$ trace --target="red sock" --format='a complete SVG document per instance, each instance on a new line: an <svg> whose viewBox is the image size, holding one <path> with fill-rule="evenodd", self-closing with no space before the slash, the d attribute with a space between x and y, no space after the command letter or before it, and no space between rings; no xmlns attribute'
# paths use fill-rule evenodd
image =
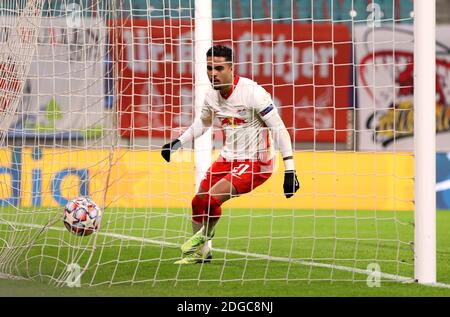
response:
<svg viewBox="0 0 450 317"><path fill-rule="evenodd" d="M208 212L209 218L209 220L207 216L206 219L206 220L215 221L217 221L220 217L222 213L221 206L222 203L213 196L207 195L207 201L209 204L209 209L208 207L209 214Z"/></svg>
<svg viewBox="0 0 450 317"><path fill-rule="evenodd" d="M222 212L221 209L221 202L214 197L208 194L203 195L197 195L193 198L192 203L192 221L199 223L204 223L208 222L209 218L213 218L210 220L215 220L217 221L220 217Z"/></svg>
<svg viewBox="0 0 450 317"><path fill-rule="evenodd" d="M197 223L203 223L203 218L207 215L206 210L206 203L205 196L203 195L195 195L195 196L192 201L192 220Z"/></svg>

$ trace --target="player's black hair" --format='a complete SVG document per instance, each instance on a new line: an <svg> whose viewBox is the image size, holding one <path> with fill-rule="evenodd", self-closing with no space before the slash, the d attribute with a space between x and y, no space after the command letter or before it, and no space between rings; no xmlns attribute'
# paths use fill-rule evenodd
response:
<svg viewBox="0 0 450 317"><path fill-rule="evenodd" d="M222 45L216 45L214 46L213 46L207 51L206 56L209 57L213 56L216 57L224 57L227 62L232 62L233 60L233 53L232 49L226 46Z"/></svg>

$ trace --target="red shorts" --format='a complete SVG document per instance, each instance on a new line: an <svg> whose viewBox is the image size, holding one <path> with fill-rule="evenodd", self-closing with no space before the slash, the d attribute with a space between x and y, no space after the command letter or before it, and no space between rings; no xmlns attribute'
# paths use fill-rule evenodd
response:
<svg viewBox="0 0 450 317"><path fill-rule="evenodd" d="M273 168L273 164L272 160L266 162L247 160L241 160L227 161L221 156L220 156L209 168L201 182L200 186L203 190L208 191L220 180L224 178L232 184L239 194L248 193L263 183L271 176Z"/></svg>

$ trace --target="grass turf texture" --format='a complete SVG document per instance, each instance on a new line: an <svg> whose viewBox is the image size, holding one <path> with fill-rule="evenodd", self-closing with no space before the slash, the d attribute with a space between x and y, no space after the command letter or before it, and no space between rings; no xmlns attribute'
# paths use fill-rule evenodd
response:
<svg viewBox="0 0 450 317"><path fill-rule="evenodd" d="M214 261L208 265L179 266L172 263L180 257L179 245L191 235L189 210L169 210L162 209L142 210L110 209L105 212L101 232L98 236L78 237L71 234L63 227L62 221L58 221L47 230L39 234L40 229L27 227L22 224L43 224L61 214L60 210L41 212L23 211L19 213L11 209L3 208L0 215L3 221L0 227L3 238L17 246L35 238L32 248L18 248L22 251L16 261L2 267L1 271L34 279L36 281L22 281L0 280L0 296L72 296L83 295L126 296L411 296L449 296L450 290L389 281L383 276L380 288L369 288L366 283L367 275L354 272L353 268L366 269L369 263L378 263L383 273L413 277L413 256L410 243L413 239L413 212L262 210L229 210L225 208L214 239ZM448 264L450 257L450 212L440 211L437 218L438 282L450 283L450 271ZM81 279L81 288L53 288L50 277L66 278L68 263L84 265L88 260L96 237L96 248L87 270ZM4 255L5 240L0 240L0 246ZM16 229L11 231L11 224L5 224L5 220L12 222ZM12 259L18 252L8 255ZM317 263L326 265L318 268Z"/></svg>

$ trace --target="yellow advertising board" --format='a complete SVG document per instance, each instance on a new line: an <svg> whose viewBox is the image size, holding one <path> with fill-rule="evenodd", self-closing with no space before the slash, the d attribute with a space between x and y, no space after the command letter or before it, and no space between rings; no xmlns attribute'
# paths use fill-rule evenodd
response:
<svg viewBox="0 0 450 317"><path fill-rule="evenodd" d="M68 200L80 195L89 195L102 206L111 207L144 208L171 208L175 207L190 208L192 198L195 192L193 155L191 151L178 152L171 163L166 163L161 157L159 151L130 150L122 149L111 152L107 150L89 150L37 149L24 148L22 149L0 151L1 203L31 207L54 207L62 205ZM296 152L295 157L296 168L301 187L294 197L286 199L283 193L283 175L284 171L281 160L277 159L276 170L271 178L253 192L227 202L224 208L260 208L277 209L281 208L342 210L413 210L414 180L414 161L411 153L390 153L376 154L333 152Z"/></svg>

